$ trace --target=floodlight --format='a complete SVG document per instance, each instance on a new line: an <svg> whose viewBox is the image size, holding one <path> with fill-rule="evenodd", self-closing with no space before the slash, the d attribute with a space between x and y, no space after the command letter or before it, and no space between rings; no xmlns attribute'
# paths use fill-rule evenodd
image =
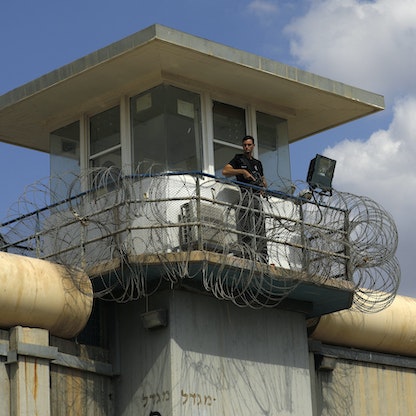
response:
<svg viewBox="0 0 416 416"><path fill-rule="evenodd" d="M315 158L311 160L309 167L307 178L307 181L311 189L314 189L318 188L325 192L331 191L332 187L332 181L334 173L336 161L328 158L321 155L317 154Z"/></svg>

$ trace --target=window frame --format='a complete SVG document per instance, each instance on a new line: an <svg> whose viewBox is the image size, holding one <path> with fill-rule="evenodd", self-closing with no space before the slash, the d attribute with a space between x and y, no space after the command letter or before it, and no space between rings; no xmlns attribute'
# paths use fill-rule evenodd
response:
<svg viewBox="0 0 416 416"><path fill-rule="evenodd" d="M189 85L175 80L163 80L159 83L147 83L141 88L124 95L120 95L117 100L107 100L103 106L95 111L81 113L79 118L73 122L79 120L80 130L80 171L86 171L91 165L91 161L104 154L121 148L121 168L125 174L134 174L133 157L133 143L130 108L130 102L132 98L162 84L182 89L191 93L199 95L200 101L200 130L202 145L201 171L211 175L215 175L215 144L219 144L233 150L237 153L242 151L242 145L214 138L214 125L213 104L217 102L236 107L244 111L246 134L252 135L256 143L253 154L254 157L259 158L259 149L260 145L257 132L257 111L286 121L283 134L287 137L287 116L279 114L279 110L269 104L254 102L248 104L248 100L234 94L230 96L221 91L212 90L200 85ZM90 123L91 117L118 106L120 114L120 143L113 147L94 154L90 154ZM278 155L279 160L284 159L290 170L290 154L289 150ZM83 182L83 190L88 189L88 183ZM55 130L65 126L57 126Z"/></svg>

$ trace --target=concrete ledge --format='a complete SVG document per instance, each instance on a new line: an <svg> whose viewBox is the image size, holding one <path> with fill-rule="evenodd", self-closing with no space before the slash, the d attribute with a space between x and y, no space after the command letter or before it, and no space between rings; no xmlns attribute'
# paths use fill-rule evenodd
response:
<svg viewBox="0 0 416 416"><path fill-rule="evenodd" d="M7 352L7 360L6 364L10 364L18 362L18 356L20 355L51 360L56 359L59 350L55 347L45 346L33 344L19 342L16 349Z"/></svg>

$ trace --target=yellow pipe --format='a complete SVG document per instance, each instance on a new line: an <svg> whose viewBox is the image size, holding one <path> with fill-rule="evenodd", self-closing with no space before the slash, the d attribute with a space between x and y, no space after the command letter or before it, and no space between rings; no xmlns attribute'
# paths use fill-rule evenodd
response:
<svg viewBox="0 0 416 416"><path fill-rule="evenodd" d="M17 325L47 329L53 335L65 338L70 338L76 335L83 329L89 318L92 309L93 293L91 282L85 273L69 271L62 266L45 261L3 252L0 252L0 327L9 328Z"/></svg>
<svg viewBox="0 0 416 416"><path fill-rule="evenodd" d="M381 352L410 356L416 356L416 299L402 296L397 296L388 308L376 313L364 313L350 310L346 310L327 315L321 317L317 325L310 336L325 343Z"/></svg>

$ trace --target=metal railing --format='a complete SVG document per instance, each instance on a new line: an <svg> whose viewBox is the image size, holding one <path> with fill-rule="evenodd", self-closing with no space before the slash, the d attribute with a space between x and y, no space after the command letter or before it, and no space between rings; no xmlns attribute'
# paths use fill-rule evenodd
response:
<svg viewBox="0 0 416 416"><path fill-rule="evenodd" d="M200 172L183 172L153 175L114 177L88 191L24 214L0 225L4 240L1 244L0 250L48 260L71 266L88 269L120 257L129 257L147 254L204 250L243 258L310 275L347 279L351 278L349 268L348 216L345 210L314 200L309 200L269 189L265 190L236 182L217 178Z"/></svg>

